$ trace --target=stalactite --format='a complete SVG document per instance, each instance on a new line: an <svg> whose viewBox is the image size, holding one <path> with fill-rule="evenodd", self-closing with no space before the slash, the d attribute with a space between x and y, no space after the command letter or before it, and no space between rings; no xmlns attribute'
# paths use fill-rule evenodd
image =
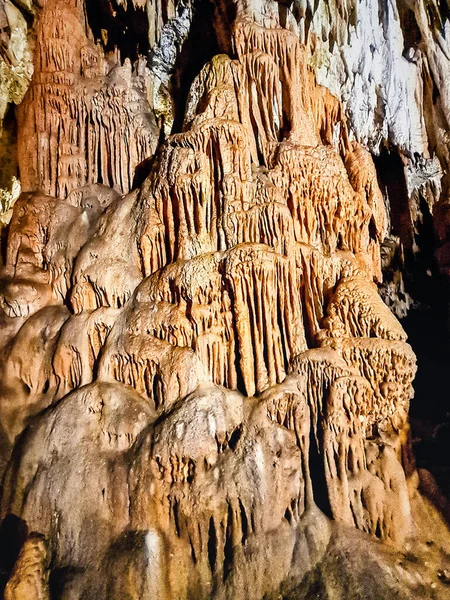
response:
<svg viewBox="0 0 450 600"><path fill-rule="evenodd" d="M22 548L10 579L6 587L4 595L5 600L18 600L26 598L34 598L37 600L49 600L50 596L49 591L49 554L45 540L37 534L29 536Z"/></svg>
<svg viewBox="0 0 450 600"><path fill-rule="evenodd" d="M83 3L72 0L60 6L57 1L46 2L38 22L36 35L35 70L30 87L20 107L18 147L22 186L25 191L41 189L47 193L62 198L78 187L90 183L103 183L125 193L131 189L134 171L137 165L154 152L159 135L146 94L146 79L145 70L138 74L133 73L129 61L121 65L118 52L111 66L99 45L94 44L86 32Z"/></svg>
<svg viewBox="0 0 450 600"><path fill-rule="evenodd" d="M39 534L39 553L26 541L6 586L11 598L17 598L24 579L37 581L35 595L57 592L65 600L73 597L161 599L294 598L303 583L307 593L314 589L318 569L335 556L329 549L345 540L356 540L383 564L409 543L423 543L414 526L419 495L414 463L406 458L410 448L408 412L416 361L403 328L379 297L380 245L388 230L388 216L370 153L354 141L345 105L317 82L312 66L317 57L306 28L312 3L297 2L291 7L270 1L258 13L251 2L217 3L215 19L228 19L229 51L205 63L190 87L182 130L169 135L170 124L152 122L148 74L142 58L133 66L93 42L84 18L84 1L68 0L62 8L48 0L37 20L36 72L19 114L24 193L15 205L6 243L6 264L0 268L0 423L7 453L1 500L1 516L14 515ZM171 53L162 26L193 6L159 2L146 3L149 20L157 25L150 42ZM145 159L150 171L144 182L132 190L136 165ZM354 13L351 3L332 3L342 19ZM159 128L166 134L156 150Z"/></svg>
<svg viewBox="0 0 450 600"><path fill-rule="evenodd" d="M404 472L393 448L377 440L367 438L367 434L371 432L370 422L373 418L373 403L370 399L373 393L367 381L356 378L338 378L331 387L326 413L323 420L323 440L325 469L332 511L334 517L376 535L385 541L401 544L408 535L412 526L410 505Z"/></svg>

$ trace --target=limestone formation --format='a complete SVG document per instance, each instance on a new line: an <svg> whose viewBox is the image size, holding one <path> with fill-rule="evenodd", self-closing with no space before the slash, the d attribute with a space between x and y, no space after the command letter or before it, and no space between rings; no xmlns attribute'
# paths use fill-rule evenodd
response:
<svg viewBox="0 0 450 600"><path fill-rule="evenodd" d="M18 150L22 187L25 191L38 189L62 198L76 188L87 183L103 183L125 193L131 188L135 167L154 151L157 134L156 123L152 122L150 110L145 94L145 70L134 76L129 61L121 65L118 57L115 64L109 66L100 48L86 34L83 2L74 1L68 2L46 1L36 31L35 69L30 87L20 107L18 142Z"/></svg>
<svg viewBox="0 0 450 600"><path fill-rule="evenodd" d="M0 517L21 519L30 532L5 572L5 598L77 600L123 598L144 600L338 598L348 582L348 598L446 598L445 572L449 569L450 535L438 511L419 492L408 418L416 361L404 329L378 293L382 277L381 245L390 231L390 215L370 152L377 128L396 126L392 116L362 132L360 120L348 118L360 97L333 95L315 65L324 42L351 67L341 23L353 23L350 38L365 24L353 1L318 3L316 14L328 10L320 40L310 2L216 2L214 20L220 50L193 74L184 106L168 109L163 120L162 97L174 93L182 48L203 7L184 2L110 2L110 20L146 8L151 52L132 61L109 46L106 28L97 40L87 11L90 0L46 0L36 13L34 75L17 113L20 176L23 192L15 204L5 243L5 260L0 269L0 441L2 445ZM150 170L142 182L138 176L143 162ZM351 91L367 83L354 78Z"/></svg>
<svg viewBox="0 0 450 600"><path fill-rule="evenodd" d="M31 535L25 542L22 548L10 579L6 587L4 596L6 600L35 600L49 600L49 563L47 550L45 541L41 536L35 535Z"/></svg>

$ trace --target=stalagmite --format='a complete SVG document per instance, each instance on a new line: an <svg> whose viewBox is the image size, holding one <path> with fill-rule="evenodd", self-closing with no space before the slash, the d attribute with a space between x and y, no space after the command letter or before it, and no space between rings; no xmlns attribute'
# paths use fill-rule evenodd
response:
<svg viewBox="0 0 450 600"><path fill-rule="evenodd" d="M31 535L26 541L20 553L12 575L5 589L5 600L49 600L49 566L48 553L45 541L40 535Z"/></svg>
<svg viewBox="0 0 450 600"><path fill-rule="evenodd" d="M0 522L0 583L7 599L138 600L339 598L340 581L350 581L348 598L445 598L443 578L432 588L435 571L449 569L450 535L437 511L422 497L412 452L408 415L417 363L404 328L380 297L382 249L392 218L367 141L347 109L353 100L323 86L320 53L348 45L341 24L352 22L349 38L362 27L361 1L331 2L219 1L209 8L198 2L48 0L35 9L34 75L17 114L21 194L15 204L5 240L4 264L0 265L0 441L5 455L1 457L0 520L16 519L31 534L20 538L11 564L3 565L4 537ZM218 39L189 66L183 49L196 47L204 13L214 21ZM434 546L420 524L442 530ZM376 565L377 582L368 579L365 560ZM147 40L129 40L144 28Z"/></svg>
<svg viewBox="0 0 450 600"><path fill-rule="evenodd" d="M122 66L118 55L112 64L106 60L101 47L94 43L86 28L83 2L72 0L61 5L54 0L46 2L38 22L36 35L35 70L30 87L20 107L19 156L21 167L22 188L27 191L41 189L58 197L64 197L73 190L87 183L103 183L123 192L129 191L132 186L135 167L155 150L158 132L146 95L146 73L133 74L129 61Z"/></svg>
<svg viewBox="0 0 450 600"><path fill-rule="evenodd" d="M331 387L327 407L323 420L323 446L326 477L332 511L335 518L346 522L378 536L383 540L401 544L411 531L411 512L406 482L404 473L392 447L373 438L373 414L374 402L370 400L373 392L365 380L341 377L337 379Z"/></svg>

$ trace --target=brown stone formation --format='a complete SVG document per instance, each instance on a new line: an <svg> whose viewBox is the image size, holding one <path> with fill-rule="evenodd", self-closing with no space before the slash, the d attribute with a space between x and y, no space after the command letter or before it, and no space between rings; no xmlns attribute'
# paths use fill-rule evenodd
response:
<svg viewBox="0 0 450 600"><path fill-rule="evenodd" d="M6 600L49 600L49 563L47 550L44 539L40 536L36 535L31 535L25 542L21 550L10 578L6 586L4 596Z"/></svg>
<svg viewBox="0 0 450 600"><path fill-rule="evenodd" d="M46 0L37 24L33 79L19 110L18 153L22 187L24 191L41 190L48 194L64 197L73 190L87 183L99 182L110 186L122 193L130 191L136 166L155 151L159 133L144 91L147 84L144 64L133 74L129 60L122 65L118 55L106 58L100 45L95 44L87 29L84 2L80 0Z"/></svg>
<svg viewBox="0 0 450 600"><path fill-rule="evenodd" d="M416 361L403 327L382 300L376 284L381 281L380 245L388 233L389 217L370 153L352 138L341 102L317 82L310 66L310 50L292 30L268 19L251 18L250 3L229 4L216 3L218 38L229 38L227 52L212 57L190 84L182 130L162 140L146 91L148 73L141 59L133 66L94 41L82 0L46 0L38 15L33 80L18 112L20 177L24 191L14 206L0 278L0 413L3 481L0 500L0 517L26 524L27 532L4 576L4 599L135 600L344 598L447 598L450 534L440 514L419 491L408 418ZM152 43L156 44L176 7L153 7ZM132 187L136 166L152 157L151 172L140 187ZM0 529L0 550L14 554L14 531L7 540Z"/></svg>

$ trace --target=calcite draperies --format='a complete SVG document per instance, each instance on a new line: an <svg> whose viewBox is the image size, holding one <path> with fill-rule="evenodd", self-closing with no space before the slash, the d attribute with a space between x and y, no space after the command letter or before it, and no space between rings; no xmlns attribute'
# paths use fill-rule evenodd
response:
<svg viewBox="0 0 450 600"><path fill-rule="evenodd" d="M0 419L12 456L6 470L1 502L2 516L12 512L42 536L27 539L6 590L15 599L30 559L38 581L34 589L48 588L48 555L54 572L63 575L62 598L262 598L278 592L286 578L302 578L325 549L332 525L317 509L316 502L336 522L366 532L397 548L413 533L411 498L415 488L414 467L409 458L408 411L416 360L400 324L381 301L375 283L380 277L380 242L387 233L388 218L370 154L350 139L340 103L317 83L307 64L307 50L290 30L255 23L239 13L231 28L234 58L221 54L204 66L190 88L183 131L168 137L157 151L150 174L141 188L121 196L105 186L90 184L92 171L124 193L129 191L134 165L155 150L145 125L128 122L134 75L119 66L105 93L87 84L92 68L98 76L103 60L92 43L65 51L68 24L49 0L40 26L47 43L38 51L41 61L20 118L38 120L30 147L36 154L36 178L27 184L64 197L57 199L37 192L23 195L15 207L8 237L7 261L1 272L2 368ZM68 137L69 145L58 145L56 131ZM75 13L81 5L66 3L64 12Z"/></svg>

